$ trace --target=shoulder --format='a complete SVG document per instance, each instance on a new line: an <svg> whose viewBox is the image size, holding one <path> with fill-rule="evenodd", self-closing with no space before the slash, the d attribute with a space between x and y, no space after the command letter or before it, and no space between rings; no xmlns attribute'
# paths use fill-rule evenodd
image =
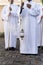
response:
<svg viewBox="0 0 43 65"><path fill-rule="evenodd" d="M14 4L13 5L13 6L18 7L18 5Z"/></svg>
<svg viewBox="0 0 43 65"><path fill-rule="evenodd" d="M5 5L2 10L7 10L5 9L9 6Z"/></svg>
<svg viewBox="0 0 43 65"><path fill-rule="evenodd" d="M3 8L3 9L7 8L7 6L6 4Z"/></svg>
<svg viewBox="0 0 43 65"><path fill-rule="evenodd" d="M37 3L32 1L30 3L34 5L35 4Z"/></svg>
<svg viewBox="0 0 43 65"><path fill-rule="evenodd" d="M40 3L36 3L36 7L39 9L42 9L42 4Z"/></svg>
<svg viewBox="0 0 43 65"><path fill-rule="evenodd" d="M13 4L13 7L17 9L19 8L19 6L15 4Z"/></svg>

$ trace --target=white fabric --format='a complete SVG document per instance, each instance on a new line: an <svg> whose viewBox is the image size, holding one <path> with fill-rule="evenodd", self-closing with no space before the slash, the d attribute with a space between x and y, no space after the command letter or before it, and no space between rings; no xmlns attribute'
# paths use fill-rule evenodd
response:
<svg viewBox="0 0 43 65"><path fill-rule="evenodd" d="M42 24L41 20L42 12L42 5L38 3L32 2L32 1L29 3L33 6L31 7L33 10L35 10L31 12L30 10L30 14L31 13L34 13L34 11L35 11L35 14L36 16L38 12L39 14L40 12L39 16L37 16L37 46L41 46L42 42ZM26 2L24 7L26 7L26 5L28 2L29 1ZM33 4L31 4L31 3L32 3ZM35 6L35 4L36 4L36 5ZM32 14L32 15L33 15L33 14Z"/></svg>
<svg viewBox="0 0 43 65"><path fill-rule="evenodd" d="M4 28L5 40L5 48L12 47L16 48L16 43L17 33L16 35L18 26L19 16L19 7L17 5L13 4L11 5L12 11L11 10L11 15L9 17L8 15L10 11L9 10L10 4L5 6L4 7L2 11L2 19L4 19Z"/></svg>
<svg viewBox="0 0 43 65"><path fill-rule="evenodd" d="M36 46L41 46L42 44L42 24L41 20L42 12L42 5L38 4L38 7L40 11L40 14L37 18L38 23L37 26L37 43L38 45Z"/></svg>
<svg viewBox="0 0 43 65"><path fill-rule="evenodd" d="M42 42L41 46L43 46L43 18L41 22L42 22L42 37L41 35L42 38Z"/></svg>
<svg viewBox="0 0 43 65"><path fill-rule="evenodd" d="M42 40L41 46L43 46L43 19L41 20L42 26L42 34L41 32L42 36L41 34ZM42 17L43 15L43 10L42 11ZM43 4L42 7L43 8Z"/></svg>
<svg viewBox="0 0 43 65"><path fill-rule="evenodd" d="M38 54L37 39L37 24L38 24L37 20L37 16L38 16L40 12L37 8L36 4L34 2L34 5L32 1L31 4L32 5L31 9L29 9L26 7L24 7L24 11L23 9L21 16L22 16L23 27L24 31L24 36L23 41L20 37L20 53L25 54ZM33 6L34 6L34 7L33 8Z"/></svg>

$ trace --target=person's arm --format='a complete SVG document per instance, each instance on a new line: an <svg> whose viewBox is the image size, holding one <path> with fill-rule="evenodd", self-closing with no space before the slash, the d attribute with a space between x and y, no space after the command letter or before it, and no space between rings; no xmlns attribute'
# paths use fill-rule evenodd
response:
<svg viewBox="0 0 43 65"><path fill-rule="evenodd" d="M41 22L42 10L42 5L40 5L42 4L38 5L38 8L40 12L38 16L37 15L37 19L38 21L36 22L40 23Z"/></svg>
<svg viewBox="0 0 43 65"><path fill-rule="evenodd" d="M16 5L17 6L14 6L12 7L11 16L18 18L20 13L20 7Z"/></svg>
<svg viewBox="0 0 43 65"><path fill-rule="evenodd" d="M41 20L43 19L43 7L42 9L42 13Z"/></svg>
<svg viewBox="0 0 43 65"><path fill-rule="evenodd" d="M3 22L5 19L5 12L6 14L5 10L5 6L2 10L1 17Z"/></svg>
<svg viewBox="0 0 43 65"><path fill-rule="evenodd" d="M35 17L39 15L40 13L40 11L38 11L31 9L30 11L30 15L34 16Z"/></svg>
<svg viewBox="0 0 43 65"><path fill-rule="evenodd" d="M8 19L8 11L6 14L6 7L7 6L3 7L1 15L2 21L7 21Z"/></svg>
<svg viewBox="0 0 43 65"><path fill-rule="evenodd" d="M32 5L27 4L27 6L29 10L28 10L30 15L34 16L38 16L40 12L40 11L37 7L33 7L32 9Z"/></svg>

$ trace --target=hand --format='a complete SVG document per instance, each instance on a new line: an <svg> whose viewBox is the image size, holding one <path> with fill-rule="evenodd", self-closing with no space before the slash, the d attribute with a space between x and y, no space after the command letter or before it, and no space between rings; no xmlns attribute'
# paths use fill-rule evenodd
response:
<svg viewBox="0 0 43 65"><path fill-rule="evenodd" d="M4 21L4 19L1 20Z"/></svg>
<svg viewBox="0 0 43 65"><path fill-rule="evenodd" d="M21 4L22 8L24 6L24 2L22 2Z"/></svg>
<svg viewBox="0 0 43 65"><path fill-rule="evenodd" d="M30 8L31 8L31 4L27 4L27 7Z"/></svg>
<svg viewBox="0 0 43 65"><path fill-rule="evenodd" d="M12 9L13 8L9 7L9 10L12 11Z"/></svg>
<svg viewBox="0 0 43 65"><path fill-rule="evenodd" d="M43 18L43 16L41 16L41 21Z"/></svg>
<svg viewBox="0 0 43 65"><path fill-rule="evenodd" d="M8 15L9 17L11 15L11 11Z"/></svg>
<svg viewBox="0 0 43 65"><path fill-rule="evenodd" d="M43 7L42 10L43 12Z"/></svg>

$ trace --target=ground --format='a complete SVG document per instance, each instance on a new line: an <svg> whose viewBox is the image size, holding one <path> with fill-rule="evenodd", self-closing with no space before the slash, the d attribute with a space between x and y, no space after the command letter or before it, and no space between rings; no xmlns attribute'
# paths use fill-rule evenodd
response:
<svg viewBox="0 0 43 65"><path fill-rule="evenodd" d="M17 46L17 50L13 51L5 51L4 44L4 38L0 38L0 65L43 65L43 49L40 48L39 50L39 54L37 55L23 55L19 53L19 48L18 50L19 44L17 40L18 45Z"/></svg>

